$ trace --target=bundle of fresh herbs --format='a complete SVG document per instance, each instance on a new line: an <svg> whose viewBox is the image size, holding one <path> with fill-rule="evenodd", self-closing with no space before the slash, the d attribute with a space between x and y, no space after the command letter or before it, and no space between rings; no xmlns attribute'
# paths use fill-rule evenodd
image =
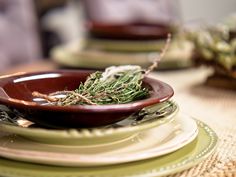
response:
<svg viewBox="0 0 236 177"><path fill-rule="evenodd" d="M73 91L61 91L53 93L48 95L42 94L38 92L33 92L33 96L43 98L52 104L60 106L81 105L87 104L92 105L118 104L128 103L134 101L146 98L150 95L149 90L143 86L143 78L150 72L157 67L160 60L165 54L170 42L170 35L169 35L165 46L163 50L159 56L147 70L143 70L140 66L133 65L115 66L108 67L104 72L97 71L89 76L84 83L80 83L79 87Z"/></svg>
<svg viewBox="0 0 236 177"><path fill-rule="evenodd" d="M196 62L207 64L211 65L209 66L214 66L217 71L228 73L235 72L236 68L236 15L230 18L226 19L228 20L217 25L212 26L208 26L195 31L191 31L187 34L190 40L194 42L195 48Z"/></svg>
<svg viewBox="0 0 236 177"><path fill-rule="evenodd" d="M213 29L204 29L192 34L192 38L196 47L196 51L199 56L207 62L214 62L218 64L226 70L232 70L235 66L236 68L236 38L229 38L229 33L220 29L215 28Z"/></svg>
<svg viewBox="0 0 236 177"><path fill-rule="evenodd" d="M193 57L194 61L197 65L205 65L210 67L213 69L213 73L207 78L205 83L206 85L220 88L227 89L236 90L236 15L228 18L224 21L216 25L202 27L193 31L186 31L186 35L189 39L189 40L193 42L194 46L194 53Z"/></svg>

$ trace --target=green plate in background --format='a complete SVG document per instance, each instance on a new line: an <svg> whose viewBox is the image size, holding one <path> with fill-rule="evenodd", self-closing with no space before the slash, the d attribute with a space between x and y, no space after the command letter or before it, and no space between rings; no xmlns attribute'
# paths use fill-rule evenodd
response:
<svg viewBox="0 0 236 177"><path fill-rule="evenodd" d="M55 47L51 52L51 57L55 62L64 67L81 68L88 68L103 69L112 65L129 65L127 64L143 66L141 67L145 68L149 67L154 59L158 57L161 48L160 46L156 46L155 42L129 42L121 41L117 43L109 41L101 42L99 45L99 41L92 45L92 48L85 48L83 40L77 42L73 42L66 45L60 46ZM158 69L177 69L184 68L192 66L192 61L191 61L193 50L193 44L187 41L177 42L172 41L171 45L167 52L165 56L160 63Z"/></svg>
<svg viewBox="0 0 236 177"><path fill-rule="evenodd" d="M146 40L148 41L142 40L117 40L101 39L97 39L89 38L91 39L86 39L84 42L85 48L90 49L102 50L106 51L121 52L144 52L161 51L165 44L166 39L160 40Z"/></svg>
<svg viewBox="0 0 236 177"><path fill-rule="evenodd" d="M90 176L103 177L120 177L125 176L134 177L143 176L156 177L156 176L173 174L189 168L201 162L212 154L216 148L217 142L217 136L212 129L202 122L196 120L198 125L199 131L198 137L191 143L179 150L170 154L160 157L142 161L117 165L113 165L101 167L86 167L88 168L78 167L75 168L71 167L57 167L41 165L37 165L28 163L23 163L4 159L0 159L0 176L9 177L75 177L86 177Z"/></svg>

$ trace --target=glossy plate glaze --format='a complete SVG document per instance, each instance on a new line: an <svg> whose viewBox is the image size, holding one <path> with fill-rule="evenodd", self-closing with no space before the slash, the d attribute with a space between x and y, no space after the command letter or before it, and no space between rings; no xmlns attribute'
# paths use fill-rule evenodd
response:
<svg viewBox="0 0 236 177"><path fill-rule="evenodd" d="M121 121L116 123L109 126L97 128L85 129L70 129L62 130L42 128L26 120L21 118L11 110L4 106L0 104L0 130L5 132L12 133L37 141L45 143L67 145L88 145L99 144L108 142L112 142L124 139L134 135L139 132L156 127L169 122L173 121L174 117L178 112L179 109L177 104L173 101L166 101L166 102L147 107Z"/></svg>
<svg viewBox="0 0 236 177"><path fill-rule="evenodd" d="M143 87L150 89L150 96L144 99L124 104L96 105L81 105L65 106L47 105L37 102L36 98L32 96L32 92L37 91L44 94L47 94L59 91L68 90L75 90L80 84L80 83L85 81L92 71L79 70L75 71L67 70L58 70L60 71L37 72L33 73L9 75L0 77L0 103L16 109L29 120L38 124L49 127L66 128L97 127L112 124L124 119L131 114L142 109L142 108L169 100L173 96L174 92L172 88L167 84L156 79L147 76L143 80Z"/></svg>
<svg viewBox="0 0 236 177"><path fill-rule="evenodd" d="M156 157L175 151L189 143L196 138L198 131L197 125L195 121L186 115L180 114L175 117L175 122L168 124L161 125L160 127L151 129L140 133L133 137L119 141L100 145L80 146L61 146L38 143L12 135L0 137L0 156L7 158L23 161L30 162L53 165L66 166L88 166L86 167L117 164L131 162Z"/></svg>
<svg viewBox="0 0 236 177"><path fill-rule="evenodd" d="M199 132L197 138L191 143L187 145L175 152L167 155L152 159L117 165L113 165L109 166L88 168L82 167L61 167L41 165L26 163L19 162L5 159L0 159L0 175L6 177L56 177L68 177L66 176L75 177L93 176L102 177L123 177L127 176L131 177L146 176L152 176L154 177L173 174L184 170L196 165L201 162L212 154L216 148L217 143L218 139L214 131L208 126L202 122L196 120L198 126Z"/></svg>

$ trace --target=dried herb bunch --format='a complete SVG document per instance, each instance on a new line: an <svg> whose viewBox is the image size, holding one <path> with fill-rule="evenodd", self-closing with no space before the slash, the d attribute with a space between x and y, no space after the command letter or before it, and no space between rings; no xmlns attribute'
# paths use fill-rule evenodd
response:
<svg viewBox="0 0 236 177"><path fill-rule="evenodd" d="M143 70L140 66L132 65L117 66L113 66L108 68L103 72L98 71L92 74L88 77L84 83L80 83L79 87L73 91L61 91L53 93L48 95L42 94L38 92L32 92L33 96L42 98L46 100L50 103L56 105L62 106L79 105L89 104L90 105L118 104L126 103L146 98L150 94L148 89L142 86L143 82L143 78L148 74L155 68L157 67L160 60L165 54L170 42L170 35L169 35L165 46L163 50L159 56L147 70Z"/></svg>

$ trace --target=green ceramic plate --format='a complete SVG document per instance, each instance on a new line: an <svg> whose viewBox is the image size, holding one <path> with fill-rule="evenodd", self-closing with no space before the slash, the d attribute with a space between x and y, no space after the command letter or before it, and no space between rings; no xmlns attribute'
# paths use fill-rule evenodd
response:
<svg viewBox="0 0 236 177"><path fill-rule="evenodd" d="M10 112L4 106L0 106L0 130L5 132L12 133L37 141L45 143L55 144L74 145L87 145L118 141L131 136L141 131L144 131L151 128L160 126L161 125L173 121L174 117L178 112L179 109L177 104L173 101L166 101L166 102L147 107L143 109L139 112L117 123L110 126L98 128L88 129L76 129L60 130L40 128L35 127L35 125L31 125L32 123L26 120L14 115L14 113Z"/></svg>
<svg viewBox="0 0 236 177"><path fill-rule="evenodd" d="M213 130L205 124L197 120L199 131L198 137L191 143L179 150L173 153L160 157L147 160L130 163L100 167L86 167L88 168L78 167L75 168L71 167L58 167L52 166L38 165L27 163L23 163L9 160L5 159L0 159L0 176L9 177L75 177L90 177L94 176L99 177L122 177L127 176L132 177L145 176L154 177L176 173L189 168L199 163L208 157L212 154L216 147L217 141L217 136Z"/></svg>
<svg viewBox="0 0 236 177"><path fill-rule="evenodd" d="M105 48L109 47L111 49L117 46L111 44L111 41L107 41L104 46L100 46L99 50L98 46L96 42L96 49L83 49L84 45L79 42L72 43L68 45L63 46L59 46L55 48L51 51L51 58L57 63L61 65L66 67L85 68L92 68L103 69L112 65L125 65L129 64L138 65L142 66L143 68L147 68L159 54L160 48L153 42L145 43L141 44L136 42L128 42L128 43L120 41L118 47L123 46L121 49L127 49L127 50L132 48L132 52L117 50L115 52L100 50ZM191 61L193 46L191 43L185 41L180 43L172 42L171 46L163 59L159 64L158 69L171 69L187 67L192 66L192 61ZM149 50L151 46L153 51L142 51L138 46L146 46ZM127 46L136 46L130 48Z"/></svg>
<svg viewBox="0 0 236 177"><path fill-rule="evenodd" d="M141 40L118 40L100 39L88 39L84 41L84 44L85 48L92 49L108 51L112 51L116 52L120 51L121 52L146 52L159 51L163 48L165 44L165 40L147 40L149 41Z"/></svg>

